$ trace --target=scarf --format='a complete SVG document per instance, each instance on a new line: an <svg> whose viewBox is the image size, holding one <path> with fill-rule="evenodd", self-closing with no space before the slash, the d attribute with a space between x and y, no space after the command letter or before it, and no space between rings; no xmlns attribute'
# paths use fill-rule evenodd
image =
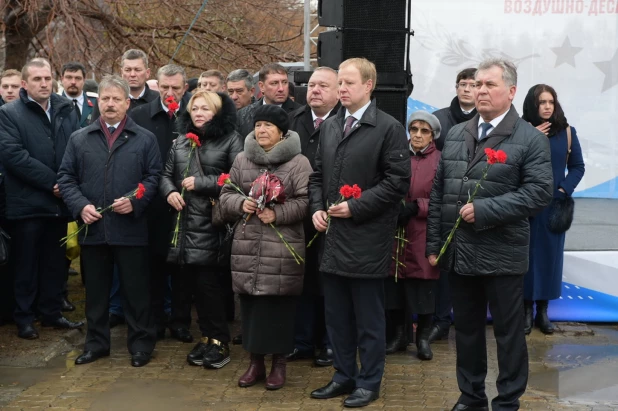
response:
<svg viewBox="0 0 618 411"><path fill-rule="evenodd" d="M523 112L522 119L528 122L533 126L536 127L542 124L547 121L552 123L550 128L548 132L548 137L556 135L559 130L558 130L554 120L554 116L553 113L549 120L545 120L540 117L539 112L539 108L536 103L535 94L535 90L538 85L535 85L529 89L524 101L523 108Z"/></svg>
<svg viewBox="0 0 618 411"><path fill-rule="evenodd" d="M461 108L457 95L452 101L450 105L450 111L454 118L457 125L458 124L471 120L477 113L475 108L469 113L465 115Z"/></svg>

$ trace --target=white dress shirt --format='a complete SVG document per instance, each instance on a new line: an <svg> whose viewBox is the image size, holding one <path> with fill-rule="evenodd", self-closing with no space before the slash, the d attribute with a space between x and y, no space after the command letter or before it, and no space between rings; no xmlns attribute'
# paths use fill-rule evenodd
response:
<svg viewBox="0 0 618 411"><path fill-rule="evenodd" d="M510 106L509 109L505 112L499 116L495 118L489 122L492 126L489 130L486 135L486 138L493 132L498 125L504 118L510 109ZM485 122L482 117L479 117L478 128L478 138L480 139L482 132L481 124Z"/></svg>
<svg viewBox="0 0 618 411"><path fill-rule="evenodd" d="M367 109L371 103L371 100L368 102L362 107L355 112L354 113L350 113L348 109L346 109L344 120L347 120L347 119L350 115L354 116L355 120L352 124L351 128L354 128L358 122L362 117ZM345 125L345 121L344 122Z"/></svg>
<svg viewBox="0 0 618 411"><path fill-rule="evenodd" d="M41 104L37 102L28 95L28 99L38 104L44 109L45 113L47 116L49 121L51 122L51 99L48 99L47 104L47 110L46 108L45 110Z"/></svg>

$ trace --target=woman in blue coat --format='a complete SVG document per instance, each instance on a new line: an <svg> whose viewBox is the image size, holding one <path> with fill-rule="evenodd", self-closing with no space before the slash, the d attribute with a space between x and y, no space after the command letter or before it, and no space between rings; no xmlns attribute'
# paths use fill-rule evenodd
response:
<svg viewBox="0 0 618 411"><path fill-rule="evenodd" d="M560 298L561 293L565 232L558 233L550 231L549 224L556 203L564 203L565 198L571 196L584 174L585 168L580 145L575 128L569 126L554 89L548 85L540 84L532 87L525 98L522 118L530 123L546 135L550 142L554 185L554 199L550 205L534 217L530 218L530 249L529 270L526 275L524 281L525 331L527 335L531 332L533 324L533 305L536 301L536 314L534 322L544 334L552 334L554 329L547 315L548 301ZM570 129L571 143L569 148L567 129Z"/></svg>

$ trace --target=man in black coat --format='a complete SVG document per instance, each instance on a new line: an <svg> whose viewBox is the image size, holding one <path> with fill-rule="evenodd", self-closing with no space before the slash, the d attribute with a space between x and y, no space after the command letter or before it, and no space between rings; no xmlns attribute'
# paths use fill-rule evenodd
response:
<svg viewBox="0 0 618 411"><path fill-rule="evenodd" d="M146 53L141 50L136 49L132 49L125 52L121 59L121 70L122 78L128 82L130 89L130 106L129 111L139 106L147 104L158 98L159 94L148 87L147 81L150 76L150 69L148 66L148 57Z"/></svg>
<svg viewBox="0 0 618 411"><path fill-rule="evenodd" d="M475 98L478 115L471 120L453 127L446 139L430 197L426 251L430 264L435 265L442 246L459 215L462 221L446 251L439 260L442 271L448 273L455 318L457 361L457 378L461 395L453 411L488 411L488 400L485 393L487 358L485 333L487 308L489 304L497 346L499 373L496 384L498 396L492 400L492 410L519 410L519 399L526 389L528 374L528 357L524 331L523 282L528 266L530 228L528 218L550 204L553 194L553 179L548 138L520 117L511 103L516 93L517 71L511 62L493 58L481 63L476 74ZM468 203L468 196L483 177L488 163L485 151L489 148L506 152L506 163L492 165L474 200Z"/></svg>
<svg viewBox="0 0 618 411"><path fill-rule="evenodd" d="M474 95L475 81L474 77L476 70L475 68L467 68L458 73L455 85L457 94L451 102L450 106L436 111L433 113L438 119L440 123L441 129L440 137L434 141L439 151L442 150L446 136L452 127L463 122L471 120L477 113L475 107ZM448 276L445 272L436 283L435 294L436 301L435 306L434 322L429 335L429 342L448 338L450 328L452 320L451 317L452 306L448 284Z"/></svg>
<svg viewBox="0 0 618 411"><path fill-rule="evenodd" d="M101 113L100 120L72 134L58 176L63 198L73 216L89 226L79 236L86 288L86 313L88 328L84 351L74 362L78 365L89 363L110 354L110 333L108 311L110 286L115 264L118 268L121 289L126 297L124 307L128 325L127 345L132 356L131 366L139 367L148 364L156 341L155 329L150 304L150 276L148 268L148 230L146 218L147 207L155 196L162 166L160 154L153 134L134 123L126 114L130 104L128 83L117 76L107 76L99 83L99 108ZM134 193L140 183L146 189L142 196ZM100 210L111 205L111 209L102 214Z"/></svg>
<svg viewBox="0 0 618 411"><path fill-rule="evenodd" d="M69 137L78 127L78 119L70 102L64 98L52 93L52 78L50 64L45 59L33 59L25 65L22 71L22 87L19 99L0 108L0 160L6 171L6 218L14 221L12 244L13 259L20 265L15 271L14 285L16 304L14 316L20 338L29 339L38 338L38 332L33 326L36 308L42 316L42 325L60 328L78 328L84 324L70 322L61 315L62 288L66 273L64 248L60 247L60 239L67 234L68 211L61 200L56 174L62 160Z"/></svg>
<svg viewBox="0 0 618 411"><path fill-rule="evenodd" d="M333 346L335 374L329 384L310 393L312 398L324 399L352 393L344 402L345 407L363 407L378 398L385 362L384 279L389 273L399 205L409 188L410 174L409 147L404 127L393 118L377 108L371 97L377 78L375 65L364 58L353 58L340 63L338 78L341 108L335 117L328 119L320 127L320 145L315 161L315 170L309 180L310 211L315 228L321 233L321 255L320 270L322 274L327 330ZM349 198L337 205L333 205L339 200L341 186L355 184L363 190L359 198ZM361 368L360 373L356 362L357 348L360 354Z"/></svg>
<svg viewBox="0 0 618 411"><path fill-rule="evenodd" d="M300 107L301 106L289 98L288 76L287 71L284 67L279 64L274 63L263 66L260 70L258 85L263 95L263 97L254 103L239 110L238 115L238 131L244 139L253 129L254 125L253 118L254 114L258 107L264 104L272 104L280 106L288 113Z"/></svg>
<svg viewBox="0 0 618 411"><path fill-rule="evenodd" d="M157 77L159 88L159 97L144 105L138 107L130 111L129 115L137 124L153 133L156 137L157 145L161 157L165 162L173 143L177 136L175 132L175 121L178 115L182 114L186 109L190 96L186 91L187 87L185 69L173 63L160 68L157 73ZM170 238L169 234L173 228L172 209L167 203L166 199L157 194L153 199L147 213L149 232L149 259L151 263L152 292L151 296L158 338L163 338L165 334L166 321L164 311L164 297L168 276L171 270L166 261ZM170 328L172 337L187 343L192 342L193 338L188 329L176 329ZM171 96L181 107L174 112L170 111L165 100Z"/></svg>
<svg viewBox="0 0 618 411"><path fill-rule="evenodd" d="M303 294L298 304L295 328L295 351L287 356L288 360L307 358L314 358L315 345L320 346L320 353L314 360L314 364L318 366L332 366L332 348L325 329L324 306L324 300L320 288L318 260L318 246L312 246L307 251L305 262L305 272L303 290ZM307 104L289 113L290 125L290 130L296 131L300 135L302 152L309 160L315 170L315 159L320 140L320 134L319 127L325 120L336 115L339 109L337 75L336 71L328 67L318 67L308 81L307 98ZM316 233L310 215L305 222L305 240L308 244Z"/></svg>

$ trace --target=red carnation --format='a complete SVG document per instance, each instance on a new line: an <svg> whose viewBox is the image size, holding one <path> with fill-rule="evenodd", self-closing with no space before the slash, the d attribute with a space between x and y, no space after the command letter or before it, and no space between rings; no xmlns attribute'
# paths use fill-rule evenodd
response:
<svg viewBox="0 0 618 411"><path fill-rule="evenodd" d="M179 109L179 105L177 102L173 101L168 104L168 110L173 113L174 113Z"/></svg>
<svg viewBox="0 0 618 411"><path fill-rule="evenodd" d="M89 107L93 107L93 104L91 100L89 99L87 99L87 103Z"/></svg>
<svg viewBox="0 0 618 411"><path fill-rule="evenodd" d="M352 196L353 194L353 190L352 186L348 185L345 185L340 188L340 194L341 194L343 198L348 198Z"/></svg>
<svg viewBox="0 0 618 411"><path fill-rule="evenodd" d="M226 182L230 180L230 174L224 173L222 173L219 177L217 183L218 186L222 186L226 184Z"/></svg>
<svg viewBox="0 0 618 411"><path fill-rule="evenodd" d="M360 187L356 184L355 183L352 187L352 195L354 199L358 199L361 197L361 193L362 191Z"/></svg>
<svg viewBox="0 0 618 411"><path fill-rule="evenodd" d="M495 152L496 160L499 163L506 163L507 158L507 154L502 150L498 150Z"/></svg>
<svg viewBox="0 0 618 411"><path fill-rule="evenodd" d="M138 187L135 195L136 199L140 199L143 198L145 191L146 193L146 189L145 187L142 183L138 183Z"/></svg>
<svg viewBox="0 0 618 411"><path fill-rule="evenodd" d="M186 134L186 138L192 141L197 147L201 147L201 143L198 136L195 134L190 132Z"/></svg>
<svg viewBox="0 0 618 411"><path fill-rule="evenodd" d="M172 96L170 96L166 98L165 101L166 103L170 103L175 102L175 98Z"/></svg>

